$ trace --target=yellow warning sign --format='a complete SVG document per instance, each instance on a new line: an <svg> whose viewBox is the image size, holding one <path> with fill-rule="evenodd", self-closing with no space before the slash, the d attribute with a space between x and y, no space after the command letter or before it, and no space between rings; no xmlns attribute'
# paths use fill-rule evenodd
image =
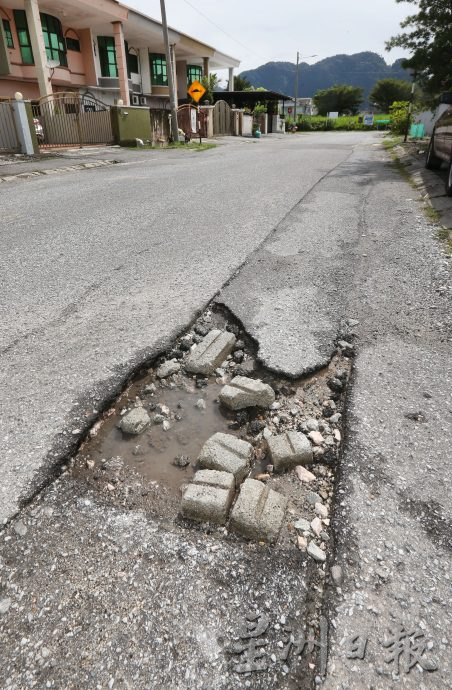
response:
<svg viewBox="0 0 452 690"><path fill-rule="evenodd" d="M188 94L195 102L199 102L199 101L206 92L205 87L198 81L194 81L188 89Z"/></svg>

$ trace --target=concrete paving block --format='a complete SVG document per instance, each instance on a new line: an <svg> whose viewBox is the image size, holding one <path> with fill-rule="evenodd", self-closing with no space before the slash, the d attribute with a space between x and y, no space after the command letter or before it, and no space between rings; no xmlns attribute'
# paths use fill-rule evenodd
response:
<svg viewBox="0 0 452 690"><path fill-rule="evenodd" d="M198 462L201 467L213 470L225 471L233 474L237 485L245 478L249 471L251 459L253 454L253 449L250 443L246 442L231 435L218 432L209 438L204 445L198 458Z"/></svg>
<svg viewBox="0 0 452 690"><path fill-rule="evenodd" d="M236 376L231 380L230 384L225 385L222 389L219 396L220 401L229 408L233 410L237 410L255 406L267 408L275 401L275 394L272 388L268 384L264 384L262 381L241 376Z"/></svg>
<svg viewBox="0 0 452 690"><path fill-rule="evenodd" d="M240 493L231 513L230 527L234 531L247 538L261 541L276 542L282 525L287 505L287 499L261 482L248 478L241 486Z"/></svg>
<svg viewBox="0 0 452 690"><path fill-rule="evenodd" d="M270 453L271 461L276 472L281 472L285 470L289 470L298 465L304 465L312 462L313 456L311 445L308 438L302 433L294 431L290 431L277 435L272 435L267 441Z"/></svg>
<svg viewBox="0 0 452 690"><path fill-rule="evenodd" d="M233 473L212 470L199 470L194 476L193 480L186 489L183 495L181 505L181 513L183 517L202 522L213 522L222 525L226 523L229 510L234 496L235 480Z"/></svg>
<svg viewBox="0 0 452 690"><path fill-rule="evenodd" d="M201 342L187 357L185 361L184 366L187 372L206 375L210 375L227 357L232 351L236 340L235 335L229 332L213 329L205 336Z"/></svg>

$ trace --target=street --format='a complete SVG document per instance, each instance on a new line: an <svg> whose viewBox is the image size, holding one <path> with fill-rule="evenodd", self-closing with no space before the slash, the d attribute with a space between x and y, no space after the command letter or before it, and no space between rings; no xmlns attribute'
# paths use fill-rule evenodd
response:
<svg viewBox="0 0 452 690"><path fill-rule="evenodd" d="M236 688L417 689L450 689L451 499L450 319L448 262L417 194L397 172L382 144L383 135L375 132L323 132L252 139L227 138L208 151L96 151L88 156L119 161L102 167L15 180L0 185L2 298L0 308L1 398L0 517L6 527L0 537L0 611L2 658L0 686L6 690L25 688L232 690ZM351 373L344 399L340 458L331 471L334 490L325 566L287 543L263 548L217 530L192 529L163 513L155 515L140 504L134 508L99 491L69 462L101 413L110 408L132 375L169 349L205 310L222 310L249 338L260 365L281 389L331 365L349 365ZM234 674L227 651L243 615L258 607L271 619L271 639L279 655L286 618L317 631L322 615L329 621L328 670L325 679L315 653L285 667L275 656L268 671ZM395 676L382 643L398 620L425 635L425 658L435 660L435 670L418 665ZM345 656L344 639L356 635L367 639L366 658ZM353 354L337 342L354 338ZM340 576L331 578L332 566L340 566Z"/></svg>

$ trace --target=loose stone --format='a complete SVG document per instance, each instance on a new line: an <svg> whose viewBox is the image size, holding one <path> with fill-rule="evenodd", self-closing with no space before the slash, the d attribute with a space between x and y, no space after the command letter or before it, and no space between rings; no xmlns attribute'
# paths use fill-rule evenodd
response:
<svg viewBox="0 0 452 690"><path fill-rule="evenodd" d="M173 464L177 467L183 468L189 465L190 464L190 460L188 456L182 455L178 455L173 462Z"/></svg>
<svg viewBox="0 0 452 690"><path fill-rule="evenodd" d="M144 408L139 407L133 409L124 416L121 420L119 426L124 433L132 435L137 435L143 432L150 423L150 417Z"/></svg>
<svg viewBox="0 0 452 690"><path fill-rule="evenodd" d="M310 541L307 548L307 552L312 558L318 562L324 562L326 559L326 554L316 545L314 541Z"/></svg>
<svg viewBox="0 0 452 690"><path fill-rule="evenodd" d="M28 531L26 525L22 522L24 521L18 520L13 526L14 531L20 536L25 536L27 532Z"/></svg>
<svg viewBox="0 0 452 690"><path fill-rule="evenodd" d="M342 569L340 565L333 565L331 569L331 574L333 581L336 585L336 586L340 586L343 580L343 573Z"/></svg>
<svg viewBox="0 0 452 690"><path fill-rule="evenodd" d="M204 399L198 399L198 400L195 405L195 406L198 410L202 411L206 410L206 403Z"/></svg>
<svg viewBox="0 0 452 690"><path fill-rule="evenodd" d="M317 420L313 418L311 418L306 421L305 425L308 431L318 431L319 429L319 424Z"/></svg>
<svg viewBox="0 0 452 690"><path fill-rule="evenodd" d="M7 613L11 605L12 601L10 598L5 598L1 600L0 601L0 615L3 614Z"/></svg>
<svg viewBox="0 0 452 690"><path fill-rule="evenodd" d="M316 493L311 491L306 494L306 499L310 504L314 506L316 503L320 503L322 502L322 498Z"/></svg>
<svg viewBox="0 0 452 690"><path fill-rule="evenodd" d="M231 381L229 385L224 386L220 393L219 397L221 402L230 409L237 410L254 406L267 408L275 401L275 395L274 391L269 385L262 383L262 381L240 376L236 376Z"/></svg>
<svg viewBox="0 0 452 690"><path fill-rule="evenodd" d="M300 465L299 465L295 467L295 471L297 475L299 480L302 482L309 483L315 480L316 476L311 472L304 467Z"/></svg>
<svg viewBox="0 0 452 690"><path fill-rule="evenodd" d="M297 538L297 542L298 548L302 551L306 551L307 545L307 540L304 536L298 535Z"/></svg>
<svg viewBox="0 0 452 690"><path fill-rule="evenodd" d="M319 536L323 529L322 520L321 522L320 518L316 517L311 521L310 526L313 532L317 536Z"/></svg>
<svg viewBox="0 0 452 690"><path fill-rule="evenodd" d="M286 433L270 437L268 441L270 456L276 472L291 469L296 466L311 463L313 458L311 446L308 439L304 434L294 431L288 431Z"/></svg>
<svg viewBox="0 0 452 690"><path fill-rule="evenodd" d="M315 512L323 519L328 517L328 508L323 504L319 502L316 502L314 508L315 506Z"/></svg>
<svg viewBox="0 0 452 690"><path fill-rule="evenodd" d="M231 352L236 340L234 335L225 331L215 329L210 331L198 346L188 355L184 365L187 372L208 375L212 374L215 370Z"/></svg>
<svg viewBox="0 0 452 690"><path fill-rule="evenodd" d="M308 435L309 439L316 445L321 445L324 443L324 439L322 435L319 431L310 431Z"/></svg>
<svg viewBox="0 0 452 690"><path fill-rule="evenodd" d="M177 360L173 359L163 362L159 367L156 372L157 378L166 378L171 375L180 371L181 365Z"/></svg>
<svg viewBox="0 0 452 690"><path fill-rule="evenodd" d="M302 532L310 532L311 527L309 521L303 518L299 518L294 524L295 529Z"/></svg>

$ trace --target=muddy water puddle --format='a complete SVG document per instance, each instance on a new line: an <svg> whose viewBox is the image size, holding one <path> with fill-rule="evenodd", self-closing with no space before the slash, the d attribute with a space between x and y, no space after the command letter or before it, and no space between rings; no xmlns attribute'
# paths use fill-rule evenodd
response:
<svg viewBox="0 0 452 690"><path fill-rule="evenodd" d="M236 435L240 431L230 427L236 416L221 409L217 399L222 386L212 378L206 386L197 389L195 380L186 379L173 388L151 376L130 387L105 417L99 430L81 449L74 468L74 476L82 476L86 467L95 473L119 467L120 463L128 467L148 482L156 482L165 486L168 491L180 497L180 487L189 481L196 470L196 460L204 443L210 436L219 431ZM124 434L118 427L122 412L135 404L138 396L151 418L151 424L142 434L134 436ZM143 392L153 383L157 390L151 394ZM174 463L183 455L182 463L189 462L184 468ZM155 416L164 418L165 426L161 420L157 424L152 421Z"/></svg>

